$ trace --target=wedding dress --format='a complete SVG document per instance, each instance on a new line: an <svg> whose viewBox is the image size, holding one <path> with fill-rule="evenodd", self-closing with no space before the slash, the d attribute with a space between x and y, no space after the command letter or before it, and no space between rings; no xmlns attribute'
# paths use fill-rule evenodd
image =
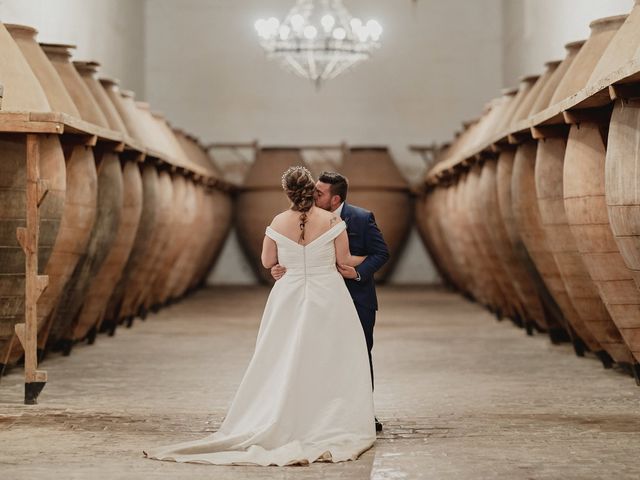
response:
<svg viewBox="0 0 640 480"><path fill-rule="evenodd" d="M279 465L304 464L318 460L337 462L355 459L374 444L375 438L373 399L365 338L354 305L343 280L337 270L334 240L347 226L341 221L304 247L267 226L266 234L277 243L278 262L287 268L286 274L276 282L268 298L257 337L255 351L226 417L218 431L206 438L149 450L146 455L152 459L194 463Z"/></svg>

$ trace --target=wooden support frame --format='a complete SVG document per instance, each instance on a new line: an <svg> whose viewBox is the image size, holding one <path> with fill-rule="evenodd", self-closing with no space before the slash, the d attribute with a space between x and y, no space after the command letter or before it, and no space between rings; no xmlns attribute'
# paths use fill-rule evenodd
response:
<svg viewBox="0 0 640 480"><path fill-rule="evenodd" d="M0 132L24 135L26 144L25 166L26 170L26 225L17 229L16 236L25 256L25 297L24 322L18 323L14 326L15 336L22 346L25 356L25 389L24 404L35 405L47 381L47 372L38 369L38 348L37 301L48 286L48 276L38 274L39 208L48 191L48 185L39 176L40 148L39 137L46 134L65 135L68 142L114 151L137 162L152 161L185 175L224 191L233 192L235 186L214 176L197 165L183 164L158 152L153 152L138 142L117 132L102 128L62 113L42 112L15 112L1 111L0 116ZM0 83L0 107L2 103L3 87Z"/></svg>
<svg viewBox="0 0 640 480"><path fill-rule="evenodd" d="M25 392L24 403L28 405L37 404L37 398L47 382L47 371L38 370L37 349L37 301L48 285L48 276L38 274L39 211L39 207L48 190L46 183L41 180L39 174L39 164L40 156L38 135L30 132L26 137L26 227L19 227L16 232L18 240L25 254L25 322L16 324L15 329L16 335L25 352Z"/></svg>

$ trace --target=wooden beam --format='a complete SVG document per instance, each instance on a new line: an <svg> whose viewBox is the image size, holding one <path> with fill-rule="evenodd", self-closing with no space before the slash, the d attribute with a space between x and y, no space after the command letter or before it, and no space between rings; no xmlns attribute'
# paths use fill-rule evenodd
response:
<svg viewBox="0 0 640 480"><path fill-rule="evenodd" d="M612 85L608 87L609 95L612 101L615 101L619 99L625 100L628 99L635 99L640 98L640 83L630 83L628 84L618 84Z"/></svg>
<svg viewBox="0 0 640 480"><path fill-rule="evenodd" d="M533 139L539 140L547 138L557 138L567 136L569 129L566 124L560 124L556 125L542 125L536 126L531 128L531 134Z"/></svg>
<svg viewBox="0 0 640 480"><path fill-rule="evenodd" d="M37 370L37 302L48 283L48 276L38 275L39 203L45 196L47 190L46 183L42 182L39 176L39 160L40 156L38 134L31 133L26 135L26 171L27 175L26 196L26 227L17 228L17 238L25 254L25 323L15 324L15 332L24 349L25 355L25 404L37 404L37 399L47 380L46 372Z"/></svg>
<svg viewBox="0 0 640 480"><path fill-rule="evenodd" d="M609 105L601 108L569 110L562 113L565 123L572 125L584 123L609 124L613 106Z"/></svg>

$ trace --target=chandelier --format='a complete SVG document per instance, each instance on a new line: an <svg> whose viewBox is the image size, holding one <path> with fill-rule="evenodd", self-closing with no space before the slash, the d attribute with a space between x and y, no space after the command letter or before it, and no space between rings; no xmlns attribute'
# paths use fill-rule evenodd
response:
<svg viewBox="0 0 640 480"><path fill-rule="evenodd" d="M288 70L301 77L312 80L318 88L322 82L332 79L358 63L369 58L372 51L380 46L379 39L382 33L382 28L376 20L370 20L365 23L361 20L350 15L340 0L298 0L281 23L276 17L258 20L255 25L261 44L267 53L268 58L277 60Z"/></svg>

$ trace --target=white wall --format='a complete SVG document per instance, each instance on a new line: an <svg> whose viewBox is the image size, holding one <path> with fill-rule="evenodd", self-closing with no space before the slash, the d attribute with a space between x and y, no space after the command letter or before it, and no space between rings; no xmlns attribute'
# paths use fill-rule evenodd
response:
<svg viewBox="0 0 640 480"><path fill-rule="evenodd" d="M503 0L504 44L504 87L515 86L520 76L541 73L544 68L544 63L551 60L561 59L565 57L564 45L571 41L585 39L589 36L590 31L588 26L591 21L602 17L630 13L634 0Z"/></svg>
<svg viewBox="0 0 640 480"><path fill-rule="evenodd" d="M258 43L253 25L257 18L274 15L282 19L295 0L180 0L152 0L146 6L146 93L154 108L162 110L176 123L206 140L224 141L257 139L263 144L337 143L344 140L351 144L388 144L406 175L412 179L418 178L423 168L422 161L406 151L409 144L448 140L463 120L477 115L485 102L499 91L502 81L501 0L418 0L348 0L344 2L353 15L378 19L384 27L383 46L372 60L329 82L318 93L311 84L284 71L274 62L267 61ZM417 236L412 234L409 259L400 263L395 279L405 283L429 281L434 278L433 269ZM210 280L253 281L246 274L237 247L228 245L224 257Z"/></svg>
<svg viewBox="0 0 640 480"><path fill-rule="evenodd" d="M38 41L52 43L68 43L78 45L74 58L80 60L96 60L102 63L101 71L104 75L121 79L123 86L136 91L140 97L144 96L144 0L0 0L0 21L7 23L15 23L28 25L39 29Z"/></svg>

